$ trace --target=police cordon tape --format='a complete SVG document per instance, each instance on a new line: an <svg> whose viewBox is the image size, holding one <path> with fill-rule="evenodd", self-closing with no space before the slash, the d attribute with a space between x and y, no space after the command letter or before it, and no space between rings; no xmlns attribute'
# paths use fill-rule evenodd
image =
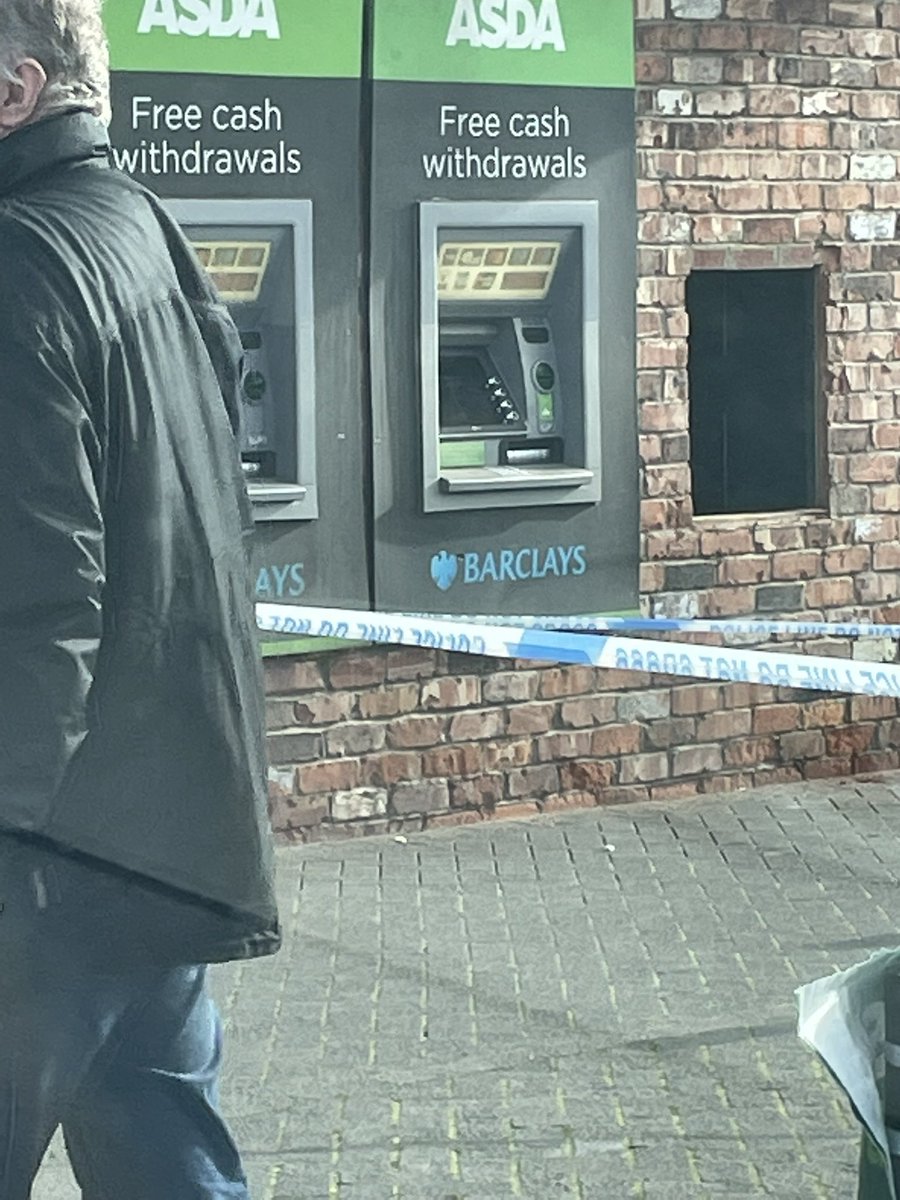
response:
<svg viewBox="0 0 900 1200"><path fill-rule="evenodd" d="M672 632L708 633L732 636L780 635L797 637L820 636L863 638L877 637L900 641L900 624L881 624L853 621L831 622L807 620L709 619L648 618L635 616L596 617L590 616L515 616L473 615L465 616L410 613L404 615L429 620L467 621L478 624L505 625L531 629L592 633L622 631L665 633Z"/></svg>
<svg viewBox="0 0 900 1200"><path fill-rule="evenodd" d="M704 646L532 628L513 625L317 607L258 604L256 621L262 630L274 633L416 647L500 658L572 664L724 682L736 682L838 693L900 697L900 666L818 656Z"/></svg>

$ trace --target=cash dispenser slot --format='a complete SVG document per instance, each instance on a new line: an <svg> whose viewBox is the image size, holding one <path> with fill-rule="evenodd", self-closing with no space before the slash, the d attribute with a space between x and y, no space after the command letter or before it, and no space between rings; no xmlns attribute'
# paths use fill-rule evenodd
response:
<svg viewBox="0 0 900 1200"><path fill-rule="evenodd" d="M423 460L426 470L426 512L443 506L439 497L447 497L450 507L473 505L564 503L599 499L599 449L586 443L596 418L586 418L586 405L597 403L595 361L586 339L596 334L596 327L585 328L586 255L596 247L588 205L578 204L579 223L568 227L563 218L574 209L567 204L502 205L431 202L421 205L423 346ZM496 215L496 224L482 219Z"/></svg>
<svg viewBox="0 0 900 1200"><path fill-rule="evenodd" d="M317 516L315 433L315 373L312 322L312 213L309 201L247 201L182 201L169 204L239 329L243 353L241 388L241 461L255 517L261 521L306 520Z"/></svg>

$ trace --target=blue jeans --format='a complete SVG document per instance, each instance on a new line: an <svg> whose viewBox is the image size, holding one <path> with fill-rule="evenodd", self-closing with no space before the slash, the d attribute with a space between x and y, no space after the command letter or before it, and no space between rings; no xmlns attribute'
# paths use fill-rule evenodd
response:
<svg viewBox="0 0 900 1200"><path fill-rule="evenodd" d="M52 1137L61 1124L72 1166L86 1200L248 1200L247 1184L237 1150L217 1110L217 1084L222 1048L221 1023L206 987L206 967L104 962L96 945L90 946L91 912L114 905L117 882L43 850L2 838L0 844L0 1195L5 1200L29 1200L35 1176Z"/></svg>

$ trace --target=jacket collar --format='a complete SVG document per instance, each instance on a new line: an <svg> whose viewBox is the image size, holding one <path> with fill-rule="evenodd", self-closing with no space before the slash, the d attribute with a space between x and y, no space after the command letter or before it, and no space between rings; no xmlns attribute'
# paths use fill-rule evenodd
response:
<svg viewBox="0 0 900 1200"><path fill-rule="evenodd" d="M0 196L10 193L35 176L72 163L109 159L110 144L106 126L100 118L84 111L71 111L54 116L25 127L0 141Z"/></svg>

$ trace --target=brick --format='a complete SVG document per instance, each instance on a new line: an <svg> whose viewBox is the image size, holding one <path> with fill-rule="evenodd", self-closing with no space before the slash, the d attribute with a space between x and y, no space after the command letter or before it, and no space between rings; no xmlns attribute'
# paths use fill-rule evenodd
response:
<svg viewBox="0 0 900 1200"><path fill-rule="evenodd" d="M464 744L459 745L435 747L422 753L422 774L426 777L464 777L474 775L482 769L484 761L482 744Z"/></svg>
<svg viewBox="0 0 900 1200"><path fill-rule="evenodd" d="M360 692L357 702L357 708L360 716L365 719L390 717L405 712L414 712L418 706L419 694L419 686L414 683L408 683Z"/></svg>
<svg viewBox="0 0 900 1200"><path fill-rule="evenodd" d="M723 765L722 748L716 744L709 744L675 748L672 753L672 774L676 776L701 774L720 770Z"/></svg>
<svg viewBox="0 0 900 1200"><path fill-rule="evenodd" d="M693 715L713 711L720 708L722 703L721 686L709 684L695 684L673 689L672 698L672 712L676 715Z"/></svg>
<svg viewBox="0 0 900 1200"><path fill-rule="evenodd" d="M570 758L584 756L590 753L591 745L591 731L586 729L578 730L553 731L535 739L535 757L538 762L554 762Z"/></svg>
<svg viewBox="0 0 900 1200"><path fill-rule="evenodd" d="M335 792L331 800L330 811L331 819L335 821L345 821L386 815L388 806L388 794L385 788L358 788L353 790Z"/></svg>
<svg viewBox="0 0 900 1200"><path fill-rule="evenodd" d="M753 733L758 734L778 733L799 729L801 722L801 710L799 705L793 704L760 705L753 712Z"/></svg>
<svg viewBox="0 0 900 1200"><path fill-rule="evenodd" d="M420 778L422 773L422 755L411 753L382 753L365 759L365 782L372 785L388 787L402 780L414 780Z"/></svg>
<svg viewBox="0 0 900 1200"><path fill-rule="evenodd" d="M779 147L797 149L827 148L829 144L829 124L825 121L807 118L794 120L784 119L779 121L777 127L777 143Z"/></svg>
<svg viewBox="0 0 900 1200"><path fill-rule="evenodd" d="M871 724L855 724L826 730L824 735L827 753L834 756L849 755L857 755L869 749L873 744L877 726Z"/></svg>
<svg viewBox="0 0 900 1200"><path fill-rule="evenodd" d="M527 796L541 796L558 791L560 787L559 770L556 765L542 764L510 770L507 775L507 792L511 798Z"/></svg>
<svg viewBox="0 0 900 1200"><path fill-rule="evenodd" d="M876 86L878 78L878 68L874 63L855 60L832 60L829 64L829 83L841 88L868 88Z"/></svg>
<svg viewBox="0 0 900 1200"><path fill-rule="evenodd" d="M671 714L672 694L671 689L638 691L618 698L616 704L616 714L619 720L625 722L667 717Z"/></svg>
<svg viewBox="0 0 900 1200"><path fill-rule="evenodd" d="M850 162L849 176L851 180L882 181L896 179L897 171L897 162L896 155L875 153L871 154L859 153L851 155Z"/></svg>
<svg viewBox="0 0 900 1200"><path fill-rule="evenodd" d="M681 780L676 782L656 784L650 788L650 798L655 801L668 802L689 798L698 795L700 791L700 780Z"/></svg>
<svg viewBox="0 0 900 1200"><path fill-rule="evenodd" d="M693 95L690 90L677 87L667 87L656 90L654 98L654 111L665 116L685 117L691 115L693 111ZM640 210L651 206L639 204Z"/></svg>
<svg viewBox="0 0 900 1200"><path fill-rule="evenodd" d="M798 584L771 584L758 587L756 591L755 602L756 611L772 613L783 612L793 612L801 609L803 605L804 585Z"/></svg>
<svg viewBox="0 0 900 1200"><path fill-rule="evenodd" d="M876 26L876 4L862 0L831 0L829 11L829 19L837 25L872 27Z"/></svg>
<svg viewBox="0 0 900 1200"><path fill-rule="evenodd" d="M534 739L507 740L500 742L485 742L484 759L486 769L493 770L499 767L520 766L529 763L532 759L535 747Z"/></svg>
<svg viewBox="0 0 900 1200"><path fill-rule="evenodd" d="M612 696L599 696L564 702L560 707L560 718L562 725L579 728L604 724L614 719L616 712L616 699Z"/></svg>
<svg viewBox="0 0 900 1200"><path fill-rule="evenodd" d="M766 209L768 204L768 187L762 183L741 182L718 184L714 186L714 194L719 207L725 211L740 212L756 212ZM736 232L743 227L735 223L732 231Z"/></svg>
<svg viewBox="0 0 900 1200"><path fill-rule="evenodd" d="M451 805L455 808L492 808L503 799L505 792L505 780L503 775L486 773L470 780L450 780L449 784Z"/></svg>
<svg viewBox="0 0 900 1200"><path fill-rule="evenodd" d="M539 802L540 812L545 813L565 812L580 809L596 807L602 798L599 794L586 791L576 791L566 787L566 790L558 794L546 796Z"/></svg>
<svg viewBox="0 0 900 1200"><path fill-rule="evenodd" d="M466 677L446 677L436 678L423 683L421 690L421 705L423 709L442 709L465 708L477 705L481 702L481 681L478 677L468 676Z"/></svg>
<svg viewBox="0 0 900 1200"><path fill-rule="evenodd" d="M723 0L672 0L671 6L672 10L672 15L676 18L687 20L713 19L721 16L723 8Z"/></svg>
<svg viewBox="0 0 900 1200"><path fill-rule="evenodd" d="M900 458L897 453L867 453L849 455L849 474L851 482L867 482L890 483L897 482L898 462Z"/></svg>
<svg viewBox="0 0 900 1200"><path fill-rule="evenodd" d="M892 240L896 237L897 221L897 214L893 212L854 212L848 218L848 236L852 239L858 241Z"/></svg>
<svg viewBox="0 0 900 1200"><path fill-rule="evenodd" d="M772 564L772 578L785 580L792 579L809 579L820 573L822 566L822 554L816 550L806 550L804 551L790 551L778 552L774 554Z"/></svg>
<svg viewBox="0 0 900 1200"><path fill-rule="evenodd" d="M748 243L773 244L788 242L794 239L795 229L793 219L786 217L753 217L744 221L744 241Z"/></svg>
<svg viewBox="0 0 900 1200"><path fill-rule="evenodd" d="M816 730L807 730L782 734L780 741L779 751L782 761L792 761L800 759L812 759L821 757L825 749L825 739L822 733Z"/></svg>
<svg viewBox="0 0 900 1200"><path fill-rule="evenodd" d="M810 608L826 608L849 604L853 602L854 596L853 579L848 577L835 576L831 578L810 581L806 586L807 590L807 601Z"/></svg>
<svg viewBox="0 0 900 1200"><path fill-rule="evenodd" d="M483 691L484 701L488 703L500 703L532 700L537 695L541 674L537 671L511 671L509 672L496 672L489 675L483 680Z"/></svg>
<svg viewBox="0 0 900 1200"><path fill-rule="evenodd" d="M289 694L320 689L324 687L324 680L319 662L305 659L265 658L263 664L265 687L268 694Z"/></svg>
<svg viewBox="0 0 900 1200"><path fill-rule="evenodd" d="M297 772L298 790L303 794L351 790L360 785L362 773L360 760L342 759L333 761L322 762L300 766Z"/></svg>
<svg viewBox="0 0 900 1200"><path fill-rule="evenodd" d="M807 779L813 780L851 775L853 771L853 761L849 758L820 757L805 763L804 774Z"/></svg>
<svg viewBox="0 0 900 1200"><path fill-rule="evenodd" d="M835 726L843 724L846 718L847 706L845 699L828 699L806 702L801 708L800 712L803 724L805 728Z"/></svg>
<svg viewBox="0 0 900 1200"><path fill-rule="evenodd" d="M496 737L503 732L503 714L499 710L483 709L458 713L450 719L449 736L452 741L475 741Z"/></svg>
<svg viewBox="0 0 900 1200"><path fill-rule="evenodd" d="M696 723L693 717L684 716L662 720L650 721L643 730L643 742L645 750L660 750L692 740L695 735Z"/></svg>
<svg viewBox="0 0 900 1200"><path fill-rule="evenodd" d="M634 724L613 724L594 731L591 736L590 750L592 754L600 758L611 756L636 753L640 750L641 742L641 728Z"/></svg>
<svg viewBox="0 0 900 1200"><path fill-rule="evenodd" d="M773 761L776 755L776 746L775 739L770 737L738 738L724 746L723 754L725 764L729 766L750 766Z"/></svg>
<svg viewBox="0 0 900 1200"><path fill-rule="evenodd" d="M266 743L268 761L273 765L277 765L303 762L322 757L324 749L324 743L320 733L304 732L267 736Z"/></svg>
<svg viewBox="0 0 900 1200"><path fill-rule="evenodd" d="M328 664L329 685L334 689L361 687L379 684L385 680L386 660L381 651L376 650L371 652L359 651L342 652L335 655Z"/></svg>
<svg viewBox="0 0 900 1200"><path fill-rule="evenodd" d="M551 702L516 705L509 708L506 714L506 732L511 735L544 733L553 728L557 712L557 705Z"/></svg>
<svg viewBox="0 0 900 1200"><path fill-rule="evenodd" d="M796 88L779 86L762 86L749 88L749 111L752 115L769 116L794 116L800 112L800 97Z"/></svg>
<svg viewBox="0 0 900 1200"><path fill-rule="evenodd" d="M390 792L390 812L401 815L436 812L450 808L449 786L447 780L432 780L430 781L402 782L395 785Z"/></svg>
<svg viewBox="0 0 900 1200"><path fill-rule="evenodd" d="M696 92L694 105L697 116L733 117L746 113L748 109L748 94L743 88L723 87L719 88L702 89Z"/></svg>
<svg viewBox="0 0 900 1200"><path fill-rule="evenodd" d="M387 741L391 747L403 749L436 745L443 740L446 724L444 717L434 716L404 715L391 722L387 728ZM469 740L467 733L453 734L451 725L451 735L456 740Z"/></svg>
<svg viewBox="0 0 900 1200"><path fill-rule="evenodd" d="M898 764L898 751L894 749L864 753L858 756L855 763L857 772L861 774L868 772L880 772L894 769Z"/></svg>
<svg viewBox="0 0 900 1200"><path fill-rule="evenodd" d="M720 582L727 584L746 584L763 582L770 579L772 567L771 558L755 554L725 559L721 564L720 573ZM749 532L747 536L749 541Z"/></svg>
<svg viewBox="0 0 900 1200"><path fill-rule="evenodd" d="M689 56L674 56L671 61L673 80L679 83L712 85L722 82L724 69L724 58L720 55L698 55L694 54Z"/></svg>
<svg viewBox="0 0 900 1200"><path fill-rule="evenodd" d="M850 32L848 39L848 48L851 55L859 57L892 59L897 57L897 35L888 29L868 29Z"/></svg>
<svg viewBox="0 0 900 1200"><path fill-rule="evenodd" d="M665 588L669 590L690 589L701 589L713 585L716 581L717 569L715 563L707 562L695 562L693 563L679 563L667 565L665 569Z"/></svg>
<svg viewBox="0 0 900 1200"><path fill-rule="evenodd" d="M326 749L329 756L336 757L356 756L382 749L386 739L386 729L384 725L368 722L339 725L327 731L325 735Z"/></svg>
<svg viewBox="0 0 900 1200"><path fill-rule="evenodd" d="M752 535L749 530L743 528L730 530L701 530L700 550L704 556L721 555L738 555L749 554L752 550L754 545Z"/></svg>
<svg viewBox="0 0 900 1200"><path fill-rule="evenodd" d="M579 666L565 666L544 671L541 678L538 693L543 698L549 698L590 693L596 684L597 675L595 669Z"/></svg>
<svg viewBox="0 0 900 1200"><path fill-rule="evenodd" d="M668 757L666 753L656 752L636 755L622 759L620 765L620 782L625 783L648 782L668 778L669 774L669 768Z"/></svg>
<svg viewBox="0 0 900 1200"><path fill-rule="evenodd" d="M523 802L503 801L487 814L493 818L510 820L530 818L540 813L540 806L537 801L531 802Z"/></svg>
<svg viewBox="0 0 900 1200"><path fill-rule="evenodd" d="M386 676L388 681L399 681L426 678L434 674L436 669L437 659L433 651L411 647L400 647L391 649L388 653L386 663Z"/></svg>
<svg viewBox="0 0 900 1200"><path fill-rule="evenodd" d="M698 719L696 731L696 740L701 743L707 741L724 741L730 738L749 734L752 726L751 709L733 709L728 711L708 713Z"/></svg>
<svg viewBox="0 0 900 1200"><path fill-rule="evenodd" d="M850 107L850 99L846 94L840 91L831 89L823 89L803 95L801 109L804 116L814 117L827 115L834 116L846 114Z"/></svg>
<svg viewBox="0 0 900 1200"><path fill-rule="evenodd" d="M589 761L569 761L560 765L559 773L560 779L560 786L563 792L570 791L592 794L604 790L616 781L617 764L611 762Z"/></svg>

